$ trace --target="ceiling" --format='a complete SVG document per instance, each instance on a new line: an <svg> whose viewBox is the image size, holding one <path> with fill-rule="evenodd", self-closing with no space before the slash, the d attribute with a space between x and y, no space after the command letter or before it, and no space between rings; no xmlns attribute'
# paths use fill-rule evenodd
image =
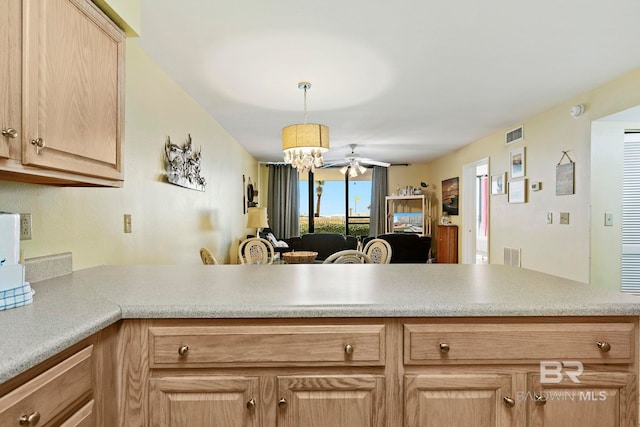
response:
<svg viewBox="0 0 640 427"><path fill-rule="evenodd" d="M304 122L304 92L297 87L300 80L313 83L307 97L307 122L329 125L331 149L324 159L343 159L355 142L359 155L392 163L424 163L494 132L517 126L520 121L640 67L639 33L640 0L483 0L434 1L426 0L250 0L142 0L142 37L135 41L248 151L260 161L282 161L281 130L286 125Z"/></svg>

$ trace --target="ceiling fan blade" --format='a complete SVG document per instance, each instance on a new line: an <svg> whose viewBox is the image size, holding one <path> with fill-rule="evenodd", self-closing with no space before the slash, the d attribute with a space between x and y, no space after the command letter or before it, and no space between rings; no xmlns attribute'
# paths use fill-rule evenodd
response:
<svg viewBox="0 0 640 427"><path fill-rule="evenodd" d="M390 163L386 162L378 161L371 159L364 158L360 158L357 160L361 163L371 165L386 167L390 167Z"/></svg>
<svg viewBox="0 0 640 427"><path fill-rule="evenodd" d="M324 161L322 167L320 168L326 168L339 167L344 166L349 164L350 163L343 160L338 160L336 161Z"/></svg>

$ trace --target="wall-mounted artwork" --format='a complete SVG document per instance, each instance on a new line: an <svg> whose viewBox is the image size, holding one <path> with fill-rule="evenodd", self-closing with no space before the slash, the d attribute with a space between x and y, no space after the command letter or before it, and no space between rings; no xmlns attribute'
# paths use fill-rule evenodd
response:
<svg viewBox="0 0 640 427"><path fill-rule="evenodd" d="M455 177L442 181L442 201L443 211L450 215L458 215L459 213L458 204L459 206L459 177Z"/></svg>
<svg viewBox="0 0 640 427"><path fill-rule="evenodd" d="M563 155L556 167L556 195L573 195L575 192L574 176L575 178L575 162L572 161L566 151L563 151ZM566 156L570 163L561 164L565 156Z"/></svg>
<svg viewBox="0 0 640 427"><path fill-rule="evenodd" d="M175 185L200 191L204 191L207 184L205 179L201 175L201 168L200 164L201 158L201 150L194 151L190 133L185 144L181 146L171 143L169 135L167 137L164 150L165 158L165 171L168 182Z"/></svg>
<svg viewBox="0 0 640 427"><path fill-rule="evenodd" d="M526 176L525 169L526 164L525 160L525 150L524 146L519 148L515 149L510 152L510 178L520 178Z"/></svg>
<svg viewBox="0 0 640 427"><path fill-rule="evenodd" d="M494 195L506 194L506 189L507 183L506 172L502 172L504 173L495 174L491 176L491 194Z"/></svg>
<svg viewBox="0 0 640 427"><path fill-rule="evenodd" d="M527 178L523 178L519 179L509 180L509 184L508 203L526 203L526 196Z"/></svg>

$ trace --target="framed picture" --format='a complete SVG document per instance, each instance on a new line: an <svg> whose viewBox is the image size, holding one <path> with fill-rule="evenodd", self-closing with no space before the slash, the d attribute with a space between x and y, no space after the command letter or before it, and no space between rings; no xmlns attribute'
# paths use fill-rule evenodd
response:
<svg viewBox="0 0 640 427"><path fill-rule="evenodd" d="M442 181L442 210L450 215L458 215L459 187L459 177L455 177Z"/></svg>
<svg viewBox="0 0 640 427"><path fill-rule="evenodd" d="M526 203L526 195L527 181L526 177L521 179L514 179L509 181L508 198L508 203Z"/></svg>
<svg viewBox="0 0 640 427"><path fill-rule="evenodd" d="M524 146L519 148L515 149L510 152L510 178L518 178L526 176L525 169L525 150Z"/></svg>
<svg viewBox="0 0 640 427"><path fill-rule="evenodd" d="M502 172L504 173L495 174L491 176L491 194L494 195L506 194L506 189L507 181L506 172Z"/></svg>

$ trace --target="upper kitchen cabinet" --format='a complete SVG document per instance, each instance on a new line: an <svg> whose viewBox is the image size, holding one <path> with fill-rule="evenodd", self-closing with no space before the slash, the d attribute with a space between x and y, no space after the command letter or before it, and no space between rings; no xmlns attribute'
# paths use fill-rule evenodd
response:
<svg viewBox="0 0 640 427"><path fill-rule="evenodd" d="M1 132L0 139L0 161L9 158L20 158L20 151L19 132L21 128L21 72L22 68L21 57L21 0L9 0L0 2L0 52L4 58L0 65L0 128Z"/></svg>
<svg viewBox="0 0 640 427"><path fill-rule="evenodd" d="M10 0L0 7L0 12L6 12L7 24L0 27L0 47L9 60L7 65L0 68L0 82L3 88L0 111L3 133L0 145L0 179L58 185L121 186L123 181L124 65L125 34L89 0Z"/></svg>

